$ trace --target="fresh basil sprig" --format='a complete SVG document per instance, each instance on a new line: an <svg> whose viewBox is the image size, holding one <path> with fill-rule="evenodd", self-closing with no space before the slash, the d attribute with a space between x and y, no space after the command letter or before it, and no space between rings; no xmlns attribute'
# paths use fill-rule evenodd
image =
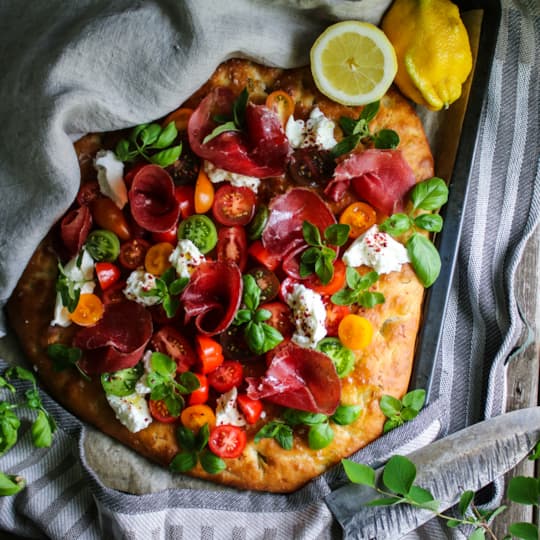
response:
<svg viewBox="0 0 540 540"><path fill-rule="evenodd" d="M294 440L292 427L283 421L279 420L273 420L262 427L257 433L254 438L254 442L257 443L264 438L274 438L282 448L286 450L291 450L293 447L293 440Z"/></svg>
<svg viewBox="0 0 540 540"><path fill-rule="evenodd" d="M87 380L91 380L87 373L80 366L79 362L82 357L82 350L77 347L73 347L59 343L53 343L48 345L46 350L47 354L52 361L54 371L62 371L71 367L75 367L83 378Z"/></svg>
<svg viewBox="0 0 540 540"><path fill-rule="evenodd" d="M176 313L180 304L178 297L188 284L190 278L184 277L176 278L176 272L174 267L170 267L160 277L156 277L155 280L156 286L150 290L141 292L142 296L156 296L160 299L165 312L168 318L172 318Z"/></svg>
<svg viewBox="0 0 540 540"><path fill-rule="evenodd" d="M418 229L430 232L441 232L443 225L443 218L437 214L422 214L415 216L418 210L434 211L439 209L448 201L448 187L442 178L434 177L415 185L411 191L410 198L413 207L409 214L400 213L390 216L379 226L380 230L393 236L397 236L414 230L405 245L412 265L421 283L426 287L430 287L435 281L440 273L441 263L439 253L431 241L422 234L416 231Z"/></svg>
<svg viewBox="0 0 540 540"><path fill-rule="evenodd" d="M243 275L243 293L242 302L244 307L237 311L233 324L237 326L243 326L244 337L250 350L256 354L261 355L277 346L284 339L279 331L265 322L273 316L269 310L259 308L261 291L257 284L255 277L250 274Z"/></svg>
<svg viewBox="0 0 540 540"><path fill-rule="evenodd" d="M426 392L422 389L417 389L407 393L401 400L389 395L383 395L380 400L379 405L383 413L387 418L384 427L384 433L389 431L416 417L422 408L425 402Z"/></svg>
<svg viewBox="0 0 540 540"><path fill-rule="evenodd" d="M347 287L333 294L331 298L332 302L337 305L350 305L356 303L366 308L371 308L376 305L384 303L385 299L383 294L379 292L372 292L367 290L376 283L379 278L379 273L372 271L362 276L353 268L347 266L346 271L346 281Z"/></svg>
<svg viewBox="0 0 540 540"><path fill-rule="evenodd" d="M323 284L329 283L334 274L334 269L333 262L336 257L336 251L331 246L341 246L346 243L350 229L350 225L340 224L335 224L331 225L325 229L322 240L319 228L307 221L304 221L302 227L304 239L309 246L301 255L299 272L301 277L306 277L315 273Z"/></svg>
<svg viewBox="0 0 540 540"><path fill-rule="evenodd" d="M182 149L182 144L171 146L174 142L178 134L175 122L173 120L163 128L158 124L154 123L137 125L131 132L128 138L120 140L115 149L115 153L119 160L124 162L128 161L132 161L139 156L143 157L146 161L163 167L167 167L176 161L180 156ZM157 153L152 152L159 149Z"/></svg>
<svg viewBox="0 0 540 540"><path fill-rule="evenodd" d="M179 426L176 433L177 439L182 449L173 459L169 466L172 471L177 472L187 472L196 466L199 461L204 470L210 474L216 474L227 468L224 460L212 453L207 447L209 436L209 428L208 424L204 424L196 435L188 428L184 426Z"/></svg>
<svg viewBox="0 0 540 540"><path fill-rule="evenodd" d="M393 149L398 147L400 141L399 136L394 130L388 129L383 129L373 133L369 130L369 124L379 111L380 102L376 101L365 106L356 120L348 117L341 117L339 123L344 133L345 137L330 150L331 153L334 158L350 152L357 146L359 142L372 142L376 148L383 149Z"/></svg>
<svg viewBox="0 0 540 540"><path fill-rule="evenodd" d="M232 110L232 117L214 115L213 120L219 124L203 139L203 145L225 132L230 131L242 131L245 126L245 116L248 99L249 96L247 88L244 88L234 102Z"/></svg>

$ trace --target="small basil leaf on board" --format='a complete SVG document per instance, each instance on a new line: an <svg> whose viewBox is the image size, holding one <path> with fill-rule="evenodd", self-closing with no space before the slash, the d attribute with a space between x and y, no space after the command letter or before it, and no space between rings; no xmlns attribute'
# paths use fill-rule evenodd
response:
<svg viewBox="0 0 540 540"><path fill-rule="evenodd" d="M143 145L146 146L151 144L155 142L158 138L161 131L161 127L157 124L153 123L148 125L141 130L138 135Z"/></svg>
<svg viewBox="0 0 540 540"><path fill-rule="evenodd" d="M322 241L320 232L318 228L314 225L307 221L303 221L302 227L303 235L305 240L309 245L318 247L322 246Z"/></svg>
<svg viewBox="0 0 540 540"><path fill-rule="evenodd" d="M380 149L394 149L398 147L400 140L399 136L394 130L388 129L383 129L374 134L374 144L375 148Z"/></svg>
<svg viewBox="0 0 540 540"><path fill-rule="evenodd" d="M196 447L196 443L195 434L188 428L184 426L180 425L176 431L176 437L180 445L184 451L195 451Z"/></svg>
<svg viewBox="0 0 540 540"><path fill-rule="evenodd" d="M436 210L442 207L448 201L448 188L444 180L438 177L434 177L417 184L413 187L410 196L414 209L432 210Z"/></svg>
<svg viewBox="0 0 540 540"><path fill-rule="evenodd" d="M380 230L389 234L393 236L398 236L409 230L411 224L411 220L408 215L402 213L394 214L385 220L379 227Z"/></svg>
<svg viewBox="0 0 540 540"><path fill-rule="evenodd" d="M327 447L333 440L334 436L334 433L328 422L317 424L310 427L308 434L308 444L310 449L317 450Z"/></svg>
<svg viewBox="0 0 540 540"><path fill-rule="evenodd" d="M348 136L353 134L357 121L352 118L348 117L341 117L339 120L339 124L345 135Z"/></svg>
<svg viewBox="0 0 540 540"><path fill-rule="evenodd" d="M360 134L353 134L344 138L333 147L331 148L330 152L333 158L336 158L344 154L351 152L358 144L360 140L361 136Z"/></svg>
<svg viewBox="0 0 540 540"><path fill-rule="evenodd" d="M335 224L331 225L325 229L324 234L325 239L330 245L340 246L344 245L348 238L350 230L350 226L346 224Z"/></svg>
<svg viewBox="0 0 540 540"><path fill-rule="evenodd" d="M417 276L426 289L432 285L440 274L441 266L441 262L439 254L433 243L425 237L418 233L414 233L409 239L406 244L407 251L413 267Z"/></svg>
<svg viewBox="0 0 540 540"><path fill-rule="evenodd" d="M171 358L163 353L157 352L153 352L151 356L151 366L153 370L161 375L169 375L176 371L176 362Z"/></svg>
<svg viewBox="0 0 540 540"><path fill-rule="evenodd" d="M47 354L53 362L53 369L56 371L61 371L75 365L82 357L82 350L76 347L72 347L59 343L55 343L47 345Z"/></svg>
<svg viewBox="0 0 540 540"><path fill-rule="evenodd" d="M376 306L385 302L385 298L383 294L379 292L364 292L359 295L358 299L358 303L363 307L368 308L372 308Z"/></svg>
<svg viewBox="0 0 540 540"><path fill-rule="evenodd" d="M364 120L368 123L376 116L379 110L380 106L380 101L379 100L365 105L360 114L359 120Z"/></svg>
<svg viewBox="0 0 540 540"><path fill-rule="evenodd" d="M178 145L161 151L149 157L149 161L154 164L158 165L162 167L166 167L173 164L180 157L182 149L182 145Z"/></svg>
<svg viewBox="0 0 540 540"><path fill-rule="evenodd" d="M359 418L362 408L360 405L339 405L334 414L331 416L331 420L335 423L339 425L349 425Z"/></svg>
<svg viewBox="0 0 540 540"><path fill-rule="evenodd" d="M423 214L414 218L414 223L417 227L425 230L431 232L440 232L443 227L443 218L438 214Z"/></svg>
<svg viewBox="0 0 540 540"><path fill-rule="evenodd" d="M405 395L402 399L402 403L404 407L412 408L417 411L420 411L424 405L426 396L426 391L423 389L415 389L405 394Z"/></svg>
<svg viewBox="0 0 540 540"><path fill-rule="evenodd" d="M224 470L226 467L224 460L214 454L208 449L204 449L199 455L199 459L202 467L207 473L212 474L216 474Z"/></svg>
<svg viewBox="0 0 540 540"><path fill-rule="evenodd" d="M161 132L156 142L151 147L158 149L163 149L172 144L177 136L178 132L174 121L171 121Z"/></svg>
<svg viewBox="0 0 540 540"><path fill-rule="evenodd" d="M33 373L25 368L21 366L12 366L6 370L4 375L8 379L16 379L29 381L35 385L36 383L36 379Z"/></svg>
<svg viewBox="0 0 540 540"><path fill-rule="evenodd" d="M380 400L379 404L380 408L384 415L389 418L399 414L403 406L400 400L389 395L383 395Z"/></svg>
<svg viewBox="0 0 540 540"><path fill-rule="evenodd" d="M174 472L179 472L181 473L186 472L194 468L197 464L197 453L193 451L184 451L186 452L181 452L176 455L169 464L169 468Z"/></svg>

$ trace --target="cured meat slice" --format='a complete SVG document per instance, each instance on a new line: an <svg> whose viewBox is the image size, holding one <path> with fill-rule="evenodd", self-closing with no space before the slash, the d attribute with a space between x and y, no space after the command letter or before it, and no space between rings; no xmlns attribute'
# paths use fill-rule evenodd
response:
<svg viewBox="0 0 540 540"><path fill-rule="evenodd" d="M341 383L332 360L326 355L317 351L301 347L290 342L278 348L264 376L256 378L245 378L248 383L247 394L251 399L264 399L280 405L301 410L329 415L334 413L340 402L341 388Z"/></svg>
<svg viewBox="0 0 540 540"><path fill-rule="evenodd" d="M81 363L82 369L90 374L96 374L114 371L134 366L141 358L152 335L153 327L150 313L142 306L135 302L125 300L120 302L106 304L103 317L96 325L79 330L74 338L73 345L85 351Z"/></svg>
<svg viewBox="0 0 540 540"><path fill-rule="evenodd" d="M290 151L290 145L277 115L264 106L248 103L246 110L246 134L238 131L227 131L203 144L204 138L212 132L217 125L213 119L215 116L232 117L232 109L235 97L229 88L215 88L201 103L191 116L188 126L188 135L191 148L195 154L211 162L217 167L239 174L261 178L281 175L285 172L286 161Z"/></svg>
<svg viewBox="0 0 540 540"><path fill-rule="evenodd" d="M237 264L223 261L209 261L199 265L192 275L188 285L182 294L181 299L184 305L187 323L191 318L195 317L195 325L202 334L214 335L224 331L231 323L240 305L242 294L242 276Z"/></svg>
<svg viewBox="0 0 540 540"><path fill-rule="evenodd" d="M270 215L262 236L263 245L272 254L280 254L284 256L288 253L299 250L305 242L303 237L302 226L303 222L307 221L318 227L322 234L327 227L336 223L334 215L326 204L317 193L308 188L293 188L281 195L274 197L270 204Z"/></svg>
<svg viewBox="0 0 540 540"><path fill-rule="evenodd" d="M162 168L156 165L145 165L135 175L129 193L129 199L132 215L136 223L141 227L151 232L164 232L170 230L178 221L180 214L180 209L174 194L174 183L170 175Z"/></svg>
<svg viewBox="0 0 540 540"><path fill-rule="evenodd" d="M61 236L63 243L67 250L69 256L72 257L78 253L86 240L92 225L92 218L90 210L87 206L82 206L72 210L62 219L60 227Z"/></svg>
<svg viewBox="0 0 540 540"><path fill-rule="evenodd" d="M333 178L325 190L325 194L333 201L338 201L343 195L351 183L357 195L382 213L389 215L403 210L403 198L416 182L415 175L399 150L369 149L363 152L353 154L337 166Z"/></svg>

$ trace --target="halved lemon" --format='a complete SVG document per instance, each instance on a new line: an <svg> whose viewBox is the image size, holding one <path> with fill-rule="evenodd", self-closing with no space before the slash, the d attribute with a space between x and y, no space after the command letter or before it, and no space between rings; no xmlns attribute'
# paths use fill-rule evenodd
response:
<svg viewBox="0 0 540 540"><path fill-rule="evenodd" d="M380 99L386 92L392 83L397 71L397 61L394 49L387 37L379 28L369 23L351 20L337 23L327 28L317 39L311 49L311 70L318 89L329 98L344 105L364 105Z"/></svg>

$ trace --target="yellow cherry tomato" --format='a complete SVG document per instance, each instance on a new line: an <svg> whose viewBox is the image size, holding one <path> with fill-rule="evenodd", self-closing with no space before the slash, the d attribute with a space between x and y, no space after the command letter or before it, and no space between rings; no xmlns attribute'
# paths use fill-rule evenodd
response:
<svg viewBox="0 0 540 540"><path fill-rule="evenodd" d="M161 242L150 247L146 253L144 262L145 268L148 272L157 276L161 276L171 265L169 258L174 249L174 246L168 242Z"/></svg>
<svg viewBox="0 0 540 540"><path fill-rule="evenodd" d="M88 293L84 293L80 295L79 301L74 311L70 315L71 321L80 326L93 326L102 318L104 311L104 306L99 297L94 294Z"/></svg>
<svg viewBox="0 0 540 540"><path fill-rule="evenodd" d="M185 131L192 113L193 113L193 109L187 108L180 108L170 113L163 121L161 126L166 127L170 122L174 121L178 131Z"/></svg>
<svg viewBox="0 0 540 540"><path fill-rule="evenodd" d="M209 211L212 207L214 199L214 186L201 166L195 186L194 203L195 212L198 214L203 214Z"/></svg>
<svg viewBox="0 0 540 540"><path fill-rule="evenodd" d="M268 95L266 102L266 106L277 114L280 119L281 124L285 127L289 117L293 114L295 106L293 99L289 94L282 90L277 90Z"/></svg>
<svg viewBox="0 0 540 540"><path fill-rule="evenodd" d="M213 410L208 405L202 404L189 406L182 411L180 419L183 425L194 432L198 432L203 425L208 424L210 429L214 427L216 420Z"/></svg>
<svg viewBox="0 0 540 540"><path fill-rule="evenodd" d="M367 319L361 316L354 314L347 314L341 321L338 327L338 336L345 347L354 350L360 350L366 348L370 343L373 337L374 331L372 323Z"/></svg>
<svg viewBox="0 0 540 540"><path fill-rule="evenodd" d="M339 219L340 224L350 225L349 238L356 238L369 229L376 221L376 211L369 204L362 202L355 202L346 207Z"/></svg>

